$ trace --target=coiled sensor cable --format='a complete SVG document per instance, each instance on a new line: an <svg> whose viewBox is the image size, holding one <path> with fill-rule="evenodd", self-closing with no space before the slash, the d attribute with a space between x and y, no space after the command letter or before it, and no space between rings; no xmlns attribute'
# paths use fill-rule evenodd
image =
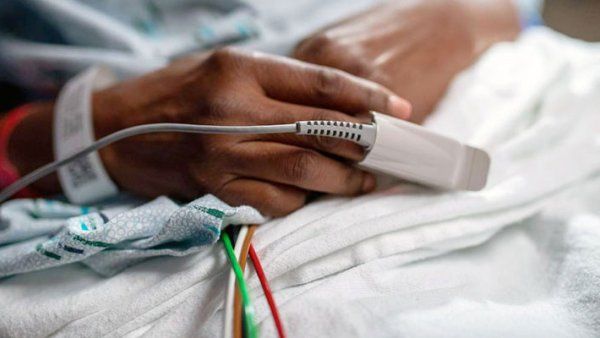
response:
<svg viewBox="0 0 600 338"><path fill-rule="evenodd" d="M252 126L226 126L161 123L136 126L124 129L103 137L89 146L71 155L43 166L29 173L0 192L0 204L22 189L43 177L52 173L61 167L77 159L120 140L127 138L144 134L168 132L204 134L261 134L294 133L300 135L305 135L331 137L352 141L368 148L374 143L376 132L374 125L337 121L301 121L291 124Z"/></svg>

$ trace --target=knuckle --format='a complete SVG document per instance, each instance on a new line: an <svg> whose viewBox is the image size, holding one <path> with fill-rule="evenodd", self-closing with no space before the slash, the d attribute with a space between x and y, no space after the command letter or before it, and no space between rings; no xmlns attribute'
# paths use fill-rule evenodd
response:
<svg viewBox="0 0 600 338"><path fill-rule="evenodd" d="M208 65L216 69L228 69L231 65L239 60L240 55L239 51L232 47L223 47L214 51L206 61Z"/></svg>
<svg viewBox="0 0 600 338"><path fill-rule="evenodd" d="M213 52L213 56L217 59L224 60L229 60L237 55L238 51L235 48L231 47L221 47Z"/></svg>
<svg viewBox="0 0 600 338"><path fill-rule="evenodd" d="M312 150L302 149L291 154L288 160L284 162L285 164L285 174L290 181L295 182L303 182L312 180L314 177L313 173L317 167L318 159L318 154Z"/></svg>
<svg viewBox="0 0 600 338"><path fill-rule="evenodd" d="M360 77L368 77L372 75L377 68L369 57L366 50L357 45L350 46L331 36L329 32L320 33L301 42L294 52L294 57L317 64L333 66Z"/></svg>
<svg viewBox="0 0 600 338"><path fill-rule="evenodd" d="M375 65L363 56L357 56L351 58L348 62L347 66L345 67L348 72L356 76L363 78L371 78L376 73L376 69Z"/></svg>
<svg viewBox="0 0 600 338"><path fill-rule="evenodd" d="M298 48L294 51L294 56L300 59L307 60L313 60L317 61L327 56L334 48L336 44L335 40L330 37L327 33L319 33L304 40L299 44Z"/></svg>
<svg viewBox="0 0 600 338"><path fill-rule="evenodd" d="M364 101L365 107L372 109L374 107L381 109L385 108L387 105L388 96L381 88L374 86L368 86L364 92Z"/></svg>
<svg viewBox="0 0 600 338"><path fill-rule="evenodd" d="M336 71L332 69L326 68L318 68L316 75L316 80L314 88L315 94L318 97L322 99L329 99L331 98L341 91L343 83L341 75Z"/></svg>

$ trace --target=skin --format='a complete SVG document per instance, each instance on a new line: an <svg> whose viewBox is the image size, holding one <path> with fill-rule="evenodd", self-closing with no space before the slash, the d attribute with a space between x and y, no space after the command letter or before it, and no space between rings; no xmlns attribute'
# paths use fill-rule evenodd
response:
<svg viewBox="0 0 600 338"><path fill-rule="evenodd" d="M287 58L257 53L247 53L228 48L216 51L206 56L187 59L145 76L118 84L95 94L93 100L95 135L99 138L121 129L137 125L162 122L220 125L262 125L292 123L299 120L338 120L368 123L370 110L380 111L401 118L407 118L410 113L410 104L379 85L335 69L313 65ZM364 149L356 144L336 139L281 134L267 135L204 135L161 133L135 137L119 142L100 151L101 158L112 179L123 189L142 196L170 195L186 201L210 192L231 205L250 204L269 216L280 216L302 207L310 191L350 196L368 192L375 188L375 181L372 175L356 168L352 163L364 158ZM52 110L48 107L34 112L18 126L9 144L9 157L21 172L28 172L41 163L50 161L52 144L49 129L41 125L51 126ZM35 187L48 192L59 189L56 178L49 178ZM39 144L40 136L45 140L42 150ZM33 164L30 159L44 157Z"/></svg>
<svg viewBox="0 0 600 338"><path fill-rule="evenodd" d="M406 119L410 117L411 105L403 97L407 97L415 107L414 121L421 121L435 106L453 77L493 43L515 37L518 27L515 10L506 0L407 0L388 3L328 27L303 41L293 55L309 63L275 56L224 49L178 61L156 72L123 82L93 95L93 119L96 139L129 126L151 123L167 122L226 125L257 125L290 123L300 120L341 120L357 122L369 122L368 111L373 110ZM121 141L100 151L101 158L112 179L124 190L146 197L165 195L188 200L210 192L231 205L250 204L268 216L283 216L303 206L310 191L352 196L375 189L374 176L354 167L354 163L364 158L364 150L355 144L335 139L288 135L197 135L164 133L141 136ZM33 104L30 114L16 128L9 142L9 158L23 175L53 160L51 131L53 103ZM33 188L42 193L54 193L61 190L54 174L36 183Z"/></svg>
<svg viewBox="0 0 600 338"><path fill-rule="evenodd" d="M446 91L447 87L456 74L474 62L479 55L494 43L515 38L520 30L518 15L511 0L407 0L389 2L325 28L302 41L295 50L294 57L305 61L337 68L384 85L413 104L414 111L412 117L413 122L421 122L434 108Z"/></svg>

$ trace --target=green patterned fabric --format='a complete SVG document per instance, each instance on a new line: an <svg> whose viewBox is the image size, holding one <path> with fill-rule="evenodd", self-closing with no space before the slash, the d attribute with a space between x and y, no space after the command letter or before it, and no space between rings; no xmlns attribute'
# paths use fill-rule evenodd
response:
<svg viewBox="0 0 600 338"><path fill-rule="evenodd" d="M2 219L4 227L0 229L0 277L38 270L76 262L81 262L103 275L110 276L131 265L150 257L163 255L182 256L197 252L217 241L223 228L231 224L263 223L265 219L252 207L231 207L210 194L182 206L165 197L160 197L146 204L124 211L101 210L93 208L84 208L64 203L40 199L36 200L18 200L7 203L2 207Z"/></svg>

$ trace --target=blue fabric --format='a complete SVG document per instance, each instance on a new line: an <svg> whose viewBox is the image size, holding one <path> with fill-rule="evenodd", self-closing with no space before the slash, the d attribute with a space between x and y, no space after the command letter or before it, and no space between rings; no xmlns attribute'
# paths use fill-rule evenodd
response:
<svg viewBox="0 0 600 338"><path fill-rule="evenodd" d="M0 229L0 277L8 276L78 262L83 263L97 272L106 276L114 275L125 268L148 258L161 255L182 256L197 252L217 241L223 228L231 224L251 224L264 222L263 217L252 207L231 207L211 195L206 195L186 205L181 206L166 197L161 197L140 206L124 210L122 205L119 210L95 208L85 208L60 202L42 199L32 200L13 200L2 205L2 219L4 227Z"/></svg>
<svg viewBox="0 0 600 338"><path fill-rule="evenodd" d="M522 28L525 29L532 27L539 26L544 24L541 13L542 8L544 1L542 0L516 0L516 2L519 12L521 23Z"/></svg>

